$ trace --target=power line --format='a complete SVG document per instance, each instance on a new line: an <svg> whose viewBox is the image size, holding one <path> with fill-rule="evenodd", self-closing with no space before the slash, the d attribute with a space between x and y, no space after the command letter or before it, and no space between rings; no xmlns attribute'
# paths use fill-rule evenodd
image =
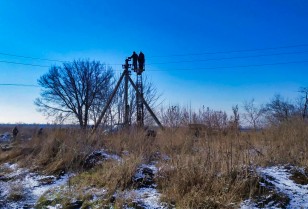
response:
<svg viewBox="0 0 308 209"><path fill-rule="evenodd" d="M269 56L283 55L300 54L308 53L308 51L302 51L300 52L293 52L279 53L271 54L259 55L241 56L233 57L215 58L203 59L195 60L173 61L169 62L151 63L147 65L162 64L168 64L179 63L196 62L212 61L219 60L233 59L250 58L264 57Z"/></svg>
<svg viewBox="0 0 308 209"><path fill-rule="evenodd" d="M193 68L177 69L159 70L146 70L149 71L175 71L175 70L179 71L183 71L190 70L188 71L197 70L204 70L221 69L239 68L255 67L270 66L280 65L293 64L308 63L308 61L293 61L291 62L279 62L275 63L257 64L245 65L231 66L213 67L197 68Z"/></svg>
<svg viewBox="0 0 308 209"><path fill-rule="evenodd" d="M12 54L1 52L0 51L0 55L10 56L13 57L17 57L29 59L39 60L44 61L59 62L67 62L67 61L55 59L48 59L35 57L20 55Z"/></svg>
<svg viewBox="0 0 308 209"><path fill-rule="evenodd" d="M222 51L214 52L192 53L173 55L151 56L149 57L165 57L184 56L195 55L216 54L220 54L238 52L245 52L260 51L274 49L292 48L297 47L308 46L308 44L300 44L298 45L297 45L273 47L254 49L238 50ZM263 55L240 56L234 57L217 58L203 59L198 60L176 61L167 62L155 63L151 63L147 65L160 64L183 63L188 62L199 62L208 61L221 60L232 59L247 58L251 58L269 56L283 55L294 54L300 54L307 53L308 51L304 51L300 52L293 52L279 53ZM55 59L47 59L35 57L20 55L11 54L7 53L0 52L0 54L8 56L20 57L24 58L40 60L46 61L61 62L65 62L67 61ZM4 63L21 65L39 67L49 68L51 66L35 64L18 62L4 60L0 60L0 63ZM121 64L108 64L111 65L123 65ZM259 65L257 66L263 66L261 65L263 64Z"/></svg>
<svg viewBox="0 0 308 209"><path fill-rule="evenodd" d="M271 56L284 55L299 54L303 54L308 53L308 51L303 51L299 52L292 52L280 53L261 55L242 56L233 57L215 58L205 59L195 60L173 61L169 62L151 63L147 65L161 64L165 64L180 63L200 62L209 61L227 60L236 59L249 58L253 58ZM48 68L51 67L46 65L42 65L27 63L17 62L2 60L0 60L0 63L5 63L23 65L29 66L40 67ZM121 65L119 64L108 64L111 65Z"/></svg>
<svg viewBox="0 0 308 209"><path fill-rule="evenodd" d="M198 68L181 69L177 69L159 70L146 70L149 71L164 71L177 70L181 71L186 70L193 70L210 69L220 69L235 68L252 67L266 66L279 65L290 64L294 64L307 63L308 61L295 61L293 62L285 62L271 63L263 64L245 65L234 66L220 67L216 67ZM13 64L25 65L29 66L44 67L51 67L49 66L40 65L24 63L14 62L0 60L0 62L8 63ZM120 70L113 70L116 71L122 71Z"/></svg>
<svg viewBox="0 0 308 209"><path fill-rule="evenodd" d="M32 66L39 67L49 67L51 66L43 65L34 64L26 63L17 62L2 60L0 60L1 63L15 64L20 65Z"/></svg>
<svg viewBox="0 0 308 209"><path fill-rule="evenodd" d="M278 65L293 64L308 63L308 61L296 61L292 62L283 62L271 63L261 64L243 65L234 66L216 67L197 68L183 69L177 69L159 70L146 70L149 71L175 71L175 70L179 71L183 71L204 70L223 69L241 68L254 67L271 66ZM41 86L30 84L6 83L0 83L0 86L7 86L26 87L35 87L37 88Z"/></svg>
<svg viewBox="0 0 308 209"><path fill-rule="evenodd" d="M236 52L246 52L263 51L268 50L281 49L290 48L301 47L308 46L308 44L298 44L298 45L280 46L276 47L260 48L252 49L234 50L225 51L209 52L190 53L180 54L167 55L163 55L147 56L150 58L169 57L186 56L204 55L217 54L238 53Z"/></svg>
<svg viewBox="0 0 308 209"><path fill-rule="evenodd" d="M189 53L182 54L166 55L160 55L146 56L149 58L169 57L186 56L201 55L220 54L224 54L240 52L248 52L261 51L277 49L282 49L291 48L308 46L308 44L299 44L297 45L279 46L275 47L259 48L252 49L234 50L225 51L209 52ZM36 57L23 55L14 54L2 52L0 52L0 55L4 55L7 56L24 58L29 59L45 61L58 62L70 62L66 60L53 59L49 59ZM123 64L119 64L115 63L117 64L109 64L112 65L121 65ZM11 63L15 64L14 62Z"/></svg>
<svg viewBox="0 0 308 209"><path fill-rule="evenodd" d="M11 86L26 87L39 87L41 86L30 84L22 84L14 83L16 84L12 83L14 84L10 83L0 83L0 86Z"/></svg>

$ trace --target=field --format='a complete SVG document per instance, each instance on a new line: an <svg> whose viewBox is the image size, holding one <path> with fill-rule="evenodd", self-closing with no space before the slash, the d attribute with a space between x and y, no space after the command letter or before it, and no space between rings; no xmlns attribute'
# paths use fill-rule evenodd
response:
<svg viewBox="0 0 308 209"><path fill-rule="evenodd" d="M308 135L308 126L302 119L294 119L256 131L241 131L231 128L227 130L211 132L207 131L198 135L188 127L168 128L163 131L158 129L155 137L143 130L133 129L109 133L99 131L94 134L88 131L65 127L44 128L42 133L38 134L39 127L27 127L19 126L20 131L16 138L10 144L10 149L0 151L0 183L7 173L15 171L12 167L16 164L20 169L27 168L27 172L42 176L51 175L58 179L67 178L67 182L56 188L49 188L44 190L33 203L38 208L70 208L75 204L76 208L241 208L259 208L273 206L280 208L292 207L294 194L287 194L275 184L271 175L275 173L290 180L307 194L308 174L308 155L307 151ZM6 194L0 194L8 199L0 203L5 206L17 201L24 205L27 196L22 188L13 188ZM1 134L11 129L2 127ZM301 202L299 206L307 206L307 202ZM14 195L18 198L14 201L9 201ZM3 164L7 166L11 171L4 170ZM14 181L14 177L5 181Z"/></svg>

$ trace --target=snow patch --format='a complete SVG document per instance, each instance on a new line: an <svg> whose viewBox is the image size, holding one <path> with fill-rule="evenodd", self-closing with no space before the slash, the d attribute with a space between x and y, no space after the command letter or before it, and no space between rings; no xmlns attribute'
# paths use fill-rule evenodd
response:
<svg viewBox="0 0 308 209"><path fill-rule="evenodd" d="M10 164L6 163L1 166L1 169L8 169L6 174L3 175L5 180L0 180L0 199L2 200L0 203L0 208L20 208L27 207L32 208L35 204L41 195L50 189L54 188L58 188L66 183L69 179L69 175L65 175L58 179L54 176L49 176L39 175L36 173L29 172L29 169L19 168L17 164ZM10 193L15 186L23 197L19 200L15 201L9 199Z"/></svg>
<svg viewBox="0 0 308 209"><path fill-rule="evenodd" d="M47 209L62 209L63 208L62 205L58 204L54 205L56 206L47 206Z"/></svg>
<svg viewBox="0 0 308 209"><path fill-rule="evenodd" d="M10 133L8 132L6 132L0 135L0 142L9 142L10 141L12 137Z"/></svg>
<svg viewBox="0 0 308 209"><path fill-rule="evenodd" d="M308 185L303 185L297 184L292 180L290 179L291 175L290 170L285 167L279 166L275 166L271 167L263 168L258 168L257 171L262 178L268 183L274 186L275 190L280 193L286 195L290 200L290 201L286 208L308 208L308 197L307 199L308 191ZM241 204L241 208L244 209L258 208L256 203L251 200L246 200ZM272 206L269 208L276 208L275 206L273 207L273 202L269 202L267 207ZM266 186L265 184L261 184L261 186Z"/></svg>
<svg viewBox="0 0 308 209"><path fill-rule="evenodd" d="M125 199L131 199L134 206L134 207L150 209L161 209L168 208L164 205L165 204L160 202L160 199L161 195L156 188L157 186L154 182L154 176L157 174L158 170L154 162L149 164L144 164L140 165L135 174L133 178L134 181L137 186L137 189L129 190L124 191L123 195ZM126 209L133 208L130 206L125 206Z"/></svg>
<svg viewBox="0 0 308 209"><path fill-rule="evenodd" d="M98 150L94 151L86 157L84 164L84 168L89 169L93 168L94 166L99 164L106 160L115 160L121 162L122 160L122 158L120 156L113 154L108 153L104 150Z"/></svg>
<svg viewBox="0 0 308 209"><path fill-rule="evenodd" d="M148 209L160 209L165 208L161 202L160 204L160 193L154 188L141 188L135 190L127 191L125 194L126 199L133 199L133 202L137 204L139 206ZM131 207L127 207L125 208L129 208Z"/></svg>

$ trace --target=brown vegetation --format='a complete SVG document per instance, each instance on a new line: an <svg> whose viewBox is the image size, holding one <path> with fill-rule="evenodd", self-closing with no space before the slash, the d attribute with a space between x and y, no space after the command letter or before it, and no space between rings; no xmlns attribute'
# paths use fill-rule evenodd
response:
<svg viewBox="0 0 308 209"><path fill-rule="evenodd" d="M55 129L45 130L42 136L33 135L31 140L19 140L15 142L12 150L0 153L0 162L11 161L18 161L27 166L50 173L57 173L70 170L80 174L76 176L70 181L76 190L88 186L93 186L99 188L106 188L108 192L106 200L110 200L115 191L122 191L133 186L132 177L140 163L147 163L154 160L158 162L159 171L155 179L159 190L162 194L162 200L179 208L219 208L235 206L243 200L260 192L258 185L259 180L254 169L258 166L263 166L281 164L289 164L304 167L308 165L308 154L307 150L308 130L307 124L299 118L295 118L259 131L238 132L237 130L230 129L215 133L196 136L187 127L173 128L158 132L156 137L146 136L145 132L140 130L122 131L108 135L101 133L91 135L84 130L70 129ZM98 149L103 149L122 157L122 161L108 160L88 171L83 171L82 166L87 155ZM123 204L116 200L116 204Z"/></svg>

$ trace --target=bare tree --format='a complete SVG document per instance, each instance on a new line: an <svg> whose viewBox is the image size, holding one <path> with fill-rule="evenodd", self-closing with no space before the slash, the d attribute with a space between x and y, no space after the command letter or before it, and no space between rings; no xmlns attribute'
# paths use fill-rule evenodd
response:
<svg viewBox="0 0 308 209"><path fill-rule="evenodd" d="M271 102L267 104L266 105L264 109L264 110L266 113L267 120L272 123L275 123L285 121L289 119L290 117L294 116L295 112L295 107L290 101L286 100L280 95L278 94L279 95L275 95Z"/></svg>
<svg viewBox="0 0 308 209"><path fill-rule="evenodd" d="M232 106L232 110L233 114L230 118L230 128L236 131L238 131L240 127L240 118L238 105L234 105L236 106Z"/></svg>
<svg viewBox="0 0 308 209"><path fill-rule="evenodd" d="M172 105L174 106L170 106L165 110L166 109L161 109L161 115L162 121L164 125L173 128L178 128L183 125L187 125L188 124L183 124L183 122L187 122L186 117L187 114L185 114L186 110L185 109L181 109L179 105Z"/></svg>
<svg viewBox="0 0 308 209"><path fill-rule="evenodd" d="M249 100L251 101L244 101L243 104L243 108L245 112L245 113L242 114L244 120L251 125L254 129L255 131L261 124L261 119L264 114L264 108L261 106L257 107L254 99Z"/></svg>
<svg viewBox="0 0 308 209"><path fill-rule="evenodd" d="M188 108L181 107L178 105L173 105L165 109L161 109L161 115L162 121L164 125L169 127L176 128L183 126L189 126L189 124L201 124L205 126L209 132L221 131L225 131L227 127L228 119L226 112L220 111L211 110L210 108L204 108L206 107L201 108L197 111L188 110Z"/></svg>
<svg viewBox="0 0 308 209"><path fill-rule="evenodd" d="M180 117L181 115L179 106L172 106L168 108L165 115L166 117L164 119L165 121L164 122L165 124L169 124L170 127L179 127L181 121L181 117Z"/></svg>
<svg viewBox="0 0 308 209"><path fill-rule="evenodd" d="M220 111L210 109L209 107L205 108L204 105L202 109L199 109L199 117L200 115L199 123L202 123L206 125L208 129L213 130L217 130L222 131L226 129L227 125L228 117L226 113L226 112L220 110Z"/></svg>
<svg viewBox="0 0 308 209"><path fill-rule="evenodd" d="M91 116L95 115L95 112L99 112L109 95L112 88L113 74L112 70L99 62L97 61L79 60L76 61L65 63L61 66L55 66L50 68L49 72L45 74L38 79L38 84L43 88L41 92L40 97L35 100L38 110L44 113L48 116L66 118L70 117L79 122L80 127L85 128L89 123Z"/></svg>
<svg viewBox="0 0 308 209"><path fill-rule="evenodd" d="M308 87L301 87L299 90L300 93L302 94L301 99L302 101L303 99L303 104L301 105L300 110L302 114L302 117L303 119L307 118L307 114L308 102Z"/></svg>

